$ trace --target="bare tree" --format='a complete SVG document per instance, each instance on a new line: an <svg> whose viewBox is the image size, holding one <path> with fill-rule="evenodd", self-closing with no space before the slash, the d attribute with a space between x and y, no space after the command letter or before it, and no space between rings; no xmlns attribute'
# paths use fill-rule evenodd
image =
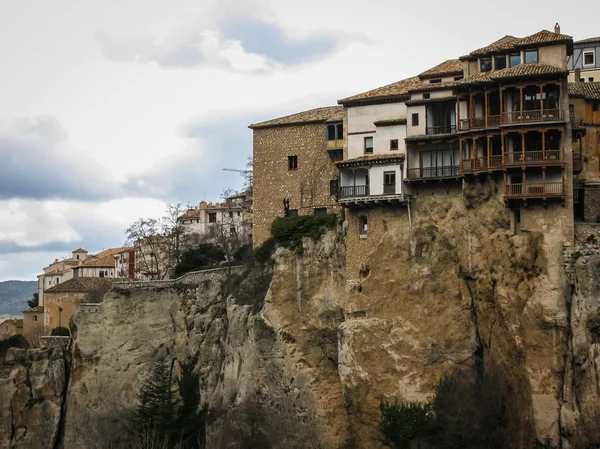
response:
<svg viewBox="0 0 600 449"><path fill-rule="evenodd" d="M126 231L127 241L125 245L135 247L136 259L136 271L143 276L150 279L164 279L167 275L164 265L165 243L164 237L161 233L161 224L159 220L155 218L140 218L129 227Z"/></svg>

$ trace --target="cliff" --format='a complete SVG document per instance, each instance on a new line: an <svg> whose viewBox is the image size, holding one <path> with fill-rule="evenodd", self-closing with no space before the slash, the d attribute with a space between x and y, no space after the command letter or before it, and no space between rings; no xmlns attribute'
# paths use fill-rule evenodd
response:
<svg viewBox="0 0 600 449"><path fill-rule="evenodd" d="M0 414L5 436L0 447L54 447L55 440L66 448L128 447L132 440L132 420L139 388L159 354L169 355L177 372L183 364L192 363L200 376L202 402L207 408L207 447L216 448L370 448L377 447L380 399L428 400L439 377L450 370L480 366L500 374L514 448L531 448L536 440L550 439L558 447L578 449L593 438L599 413L598 346L600 339L600 258L590 230L584 249L565 246L560 229L550 226L543 232L526 231L513 235L509 214L490 184L474 185L471 196L429 195L415 199L411 225L405 210L385 209L380 216L387 230L372 241L362 259L359 281L346 283L348 226L328 232L319 242L305 241L301 253L278 248L272 267L254 267L222 284L214 280L192 286L107 293L99 312L79 312L73 319L72 359L68 373L56 374L65 366L60 351L12 351L0 371ZM29 387L28 373L35 373L34 390ZM59 379L69 384L65 395Z"/></svg>

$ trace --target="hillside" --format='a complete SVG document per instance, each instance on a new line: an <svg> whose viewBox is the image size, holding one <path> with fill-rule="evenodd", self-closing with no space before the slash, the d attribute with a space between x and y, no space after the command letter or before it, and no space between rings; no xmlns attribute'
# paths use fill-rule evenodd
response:
<svg viewBox="0 0 600 449"><path fill-rule="evenodd" d="M11 280L0 282L0 316L5 315L21 315L21 311L27 308L27 301L32 298L33 294L37 291L37 281L21 281Z"/></svg>

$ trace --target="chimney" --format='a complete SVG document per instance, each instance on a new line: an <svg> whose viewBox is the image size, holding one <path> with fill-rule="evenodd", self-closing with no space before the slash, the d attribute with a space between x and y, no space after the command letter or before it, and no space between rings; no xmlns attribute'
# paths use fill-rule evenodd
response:
<svg viewBox="0 0 600 449"><path fill-rule="evenodd" d="M555 24L554 31L556 34L560 34L560 26L558 22Z"/></svg>
<svg viewBox="0 0 600 449"><path fill-rule="evenodd" d="M580 82L581 79L580 72L581 71L580 68L575 68L574 73L575 82L577 83Z"/></svg>

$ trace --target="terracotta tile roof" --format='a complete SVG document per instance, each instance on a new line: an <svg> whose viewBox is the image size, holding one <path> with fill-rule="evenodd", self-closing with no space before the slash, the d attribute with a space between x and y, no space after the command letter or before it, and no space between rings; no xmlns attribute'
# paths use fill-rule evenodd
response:
<svg viewBox="0 0 600 449"><path fill-rule="evenodd" d="M567 76L570 71L558 67L534 63L522 64L517 66L494 71L477 73L458 81L453 84L455 88L484 84L494 83L506 80L534 78L553 77Z"/></svg>
<svg viewBox="0 0 600 449"><path fill-rule="evenodd" d="M463 69L462 62L457 59L453 59L442 62L434 67L427 70L417 76L421 79L436 78L440 77L456 75L463 75Z"/></svg>
<svg viewBox="0 0 600 449"><path fill-rule="evenodd" d="M118 278L81 277L76 277L55 286L45 291L45 293L56 293L79 292L90 292L107 291Z"/></svg>
<svg viewBox="0 0 600 449"><path fill-rule="evenodd" d="M80 267L95 267L99 268L108 267L114 267L114 260L113 256L119 253L126 248L120 247L118 248L112 248L99 253L95 255L90 257L81 263Z"/></svg>
<svg viewBox="0 0 600 449"><path fill-rule="evenodd" d="M88 253L88 251L82 248L79 248L73 251L71 252L74 253Z"/></svg>
<svg viewBox="0 0 600 449"><path fill-rule="evenodd" d="M338 104L348 105L361 103L375 100L394 99L401 98L407 96L409 90L422 84L422 81L417 76L406 79L371 90L353 96L338 100Z"/></svg>
<svg viewBox="0 0 600 449"><path fill-rule="evenodd" d="M428 141L445 140L443 141L454 140L459 137L454 133L449 133L447 134L423 135L406 136L405 140L406 142L419 141Z"/></svg>
<svg viewBox="0 0 600 449"><path fill-rule="evenodd" d="M576 41L575 40L574 45L584 45L588 44L599 43L600 45L600 37L590 37L592 38L587 38L582 40Z"/></svg>
<svg viewBox="0 0 600 449"><path fill-rule="evenodd" d="M468 59L473 59L479 56L497 53L501 53L520 48L563 43L572 44L572 37L567 35L555 33L547 30L542 30L538 32L522 38L518 38L508 35L489 45L472 51L469 55L461 56L459 59L463 60Z"/></svg>
<svg viewBox="0 0 600 449"><path fill-rule="evenodd" d="M410 89L409 93L415 93L432 91L441 90L445 90L452 89L458 81L446 81L448 82L434 83L424 83L414 88Z"/></svg>
<svg viewBox="0 0 600 449"><path fill-rule="evenodd" d="M374 122L375 127L376 126L390 126L406 124L407 122L407 118L405 117L399 117L397 118L380 120Z"/></svg>
<svg viewBox="0 0 600 449"><path fill-rule="evenodd" d="M249 125L249 129L257 129L275 127L299 125L313 123L317 123L331 121L342 121L344 116L343 108L339 106L330 106L313 109L258 123Z"/></svg>
<svg viewBox="0 0 600 449"><path fill-rule="evenodd" d="M28 310L23 310L22 313L40 313L44 312L44 307L42 306L37 306L37 307L26 309Z"/></svg>
<svg viewBox="0 0 600 449"><path fill-rule="evenodd" d="M579 98L583 98L589 100L600 100L600 82L587 83L577 82L575 83L569 83L568 88L568 92L570 97Z"/></svg>
<svg viewBox="0 0 600 449"><path fill-rule="evenodd" d="M373 165L379 163L387 163L397 161L402 161L406 158L404 154L395 154L381 154L365 155L358 157L350 159L335 162L335 165L339 167L345 167L355 165Z"/></svg>
<svg viewBox="0 0 600 449"><path fill-rule="evenodd" d="M198 209L189 209L189 210L179 217L178 216L178 220L195 218L193 219L195 219L200 217L200 210Z"/></svg>

